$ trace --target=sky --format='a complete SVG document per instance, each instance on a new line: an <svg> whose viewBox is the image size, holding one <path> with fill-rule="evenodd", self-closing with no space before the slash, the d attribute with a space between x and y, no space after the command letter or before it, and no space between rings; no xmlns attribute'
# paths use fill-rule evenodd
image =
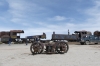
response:
<svg viewBox="0 0 100 66"><path fill-rule="evenodd" d="M83 30L91 31L92 33L97 30L99 31L100 29L100 0L0 0L0 31L20 30L24 30L24 34L21 34L21 36L22 38L26 36L37 35L39 35L43 33L43 32L46 33L48 39L50 39L53 32L55 31L55 33L60 34L68 34L68 30L69 28L70 34L74 33L74 31Z"/></svg>

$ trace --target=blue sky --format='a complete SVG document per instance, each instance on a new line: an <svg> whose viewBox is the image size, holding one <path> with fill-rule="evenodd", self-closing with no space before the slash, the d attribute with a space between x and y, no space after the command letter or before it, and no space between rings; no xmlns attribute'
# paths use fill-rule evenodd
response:
<svg viewBox="0 0 100 66"><path fill-rule="evenodd" d="M100 0L0 0L0 31L7 31L15 29L20 29L25 31L25 33L20 35L22 36L20 37L24 37L28 35L35 35L42 34L44 31L47 35L47 38L51 38L51 35L54 30L56 33L67 34L68 28L70 31L70 33L72 33L77 30L85 30L90 31L92 32L96 30L100 30Z"/></svg>

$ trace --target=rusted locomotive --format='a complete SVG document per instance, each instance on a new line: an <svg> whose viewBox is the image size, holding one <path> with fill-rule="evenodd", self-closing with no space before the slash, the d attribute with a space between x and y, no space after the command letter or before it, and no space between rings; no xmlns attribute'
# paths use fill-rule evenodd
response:
<svg viewBox="0 0 100 66"><path fill-rule="evenodd" d="M100 36L100 31L94 31L94 35L96 36Z"/></svg>
<svg viewBox="0 0 100 66"><path fill-rule="evenodd" d="M41 40L42 37L42 39L46 38L46 34L44 32L43 35L37 35L33 36L32 40L33 38L34 40L32 44L31 43L30 50L32 54L48 53L67 53L67 52L69 48L67 41L65 39L55 40ZM29 37L30 36L26 37L29 38ZM38 38L38 42L37 40Z"/></svg>
<svg viewBox="0 0 100 66"><path fill-rule="evenodd" d="M86 30L82 31L75 31L74 34L55 34L55 31L52 35L52 40L61 40L59 39L70 41L68 42L77 41L79 42L81 39L82 38L87 35L91 35L92 33L89 31L84 31Z"/></svg>
<svg viewBox="0 0 100 66"><path fill-rule="evenodd" d="M18 32L20 35L20 33L24 33L24 31L22 30L11 30L9 31L1 31L0 34L0 41L4 43L8 43L9 42L9 38L11 38L13 43L14 42L17 41L14 39L20 39L20 36L17 36Z"/></svg>

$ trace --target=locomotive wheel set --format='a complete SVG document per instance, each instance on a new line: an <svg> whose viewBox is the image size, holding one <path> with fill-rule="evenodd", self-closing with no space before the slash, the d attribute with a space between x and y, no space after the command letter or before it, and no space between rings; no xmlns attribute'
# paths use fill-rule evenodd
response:
<svg viewBox="0 0 100 66"><path fill-rule="evenodd" d="M33 42L30 47L30 50L32 54L36 54L47 53L55 53L53 54L57 53L61 53L62 54L67 53L67 52L69 48L68 44L66 43L68 42L61 41L53 42L55 41L51 41L47 43L37 42Z"/></svg>

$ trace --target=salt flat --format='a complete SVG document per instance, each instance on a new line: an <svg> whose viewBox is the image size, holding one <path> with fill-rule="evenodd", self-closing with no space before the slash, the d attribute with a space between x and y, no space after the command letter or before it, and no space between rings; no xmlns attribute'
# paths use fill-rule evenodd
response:
<svg viewBox="0 0 100 66"><path fill-rule="evenodd" d="M69 51L67 53L63 54L42 54L32 55L30 51L30 45L32 44L28 44L27 46L24 44L11 44L11 46L10 46L7 44L1 44L0 47L0 66L100 66L100 44L98 45L81 45L75 44L77 45L71 44L69 44Z"/></svg>

